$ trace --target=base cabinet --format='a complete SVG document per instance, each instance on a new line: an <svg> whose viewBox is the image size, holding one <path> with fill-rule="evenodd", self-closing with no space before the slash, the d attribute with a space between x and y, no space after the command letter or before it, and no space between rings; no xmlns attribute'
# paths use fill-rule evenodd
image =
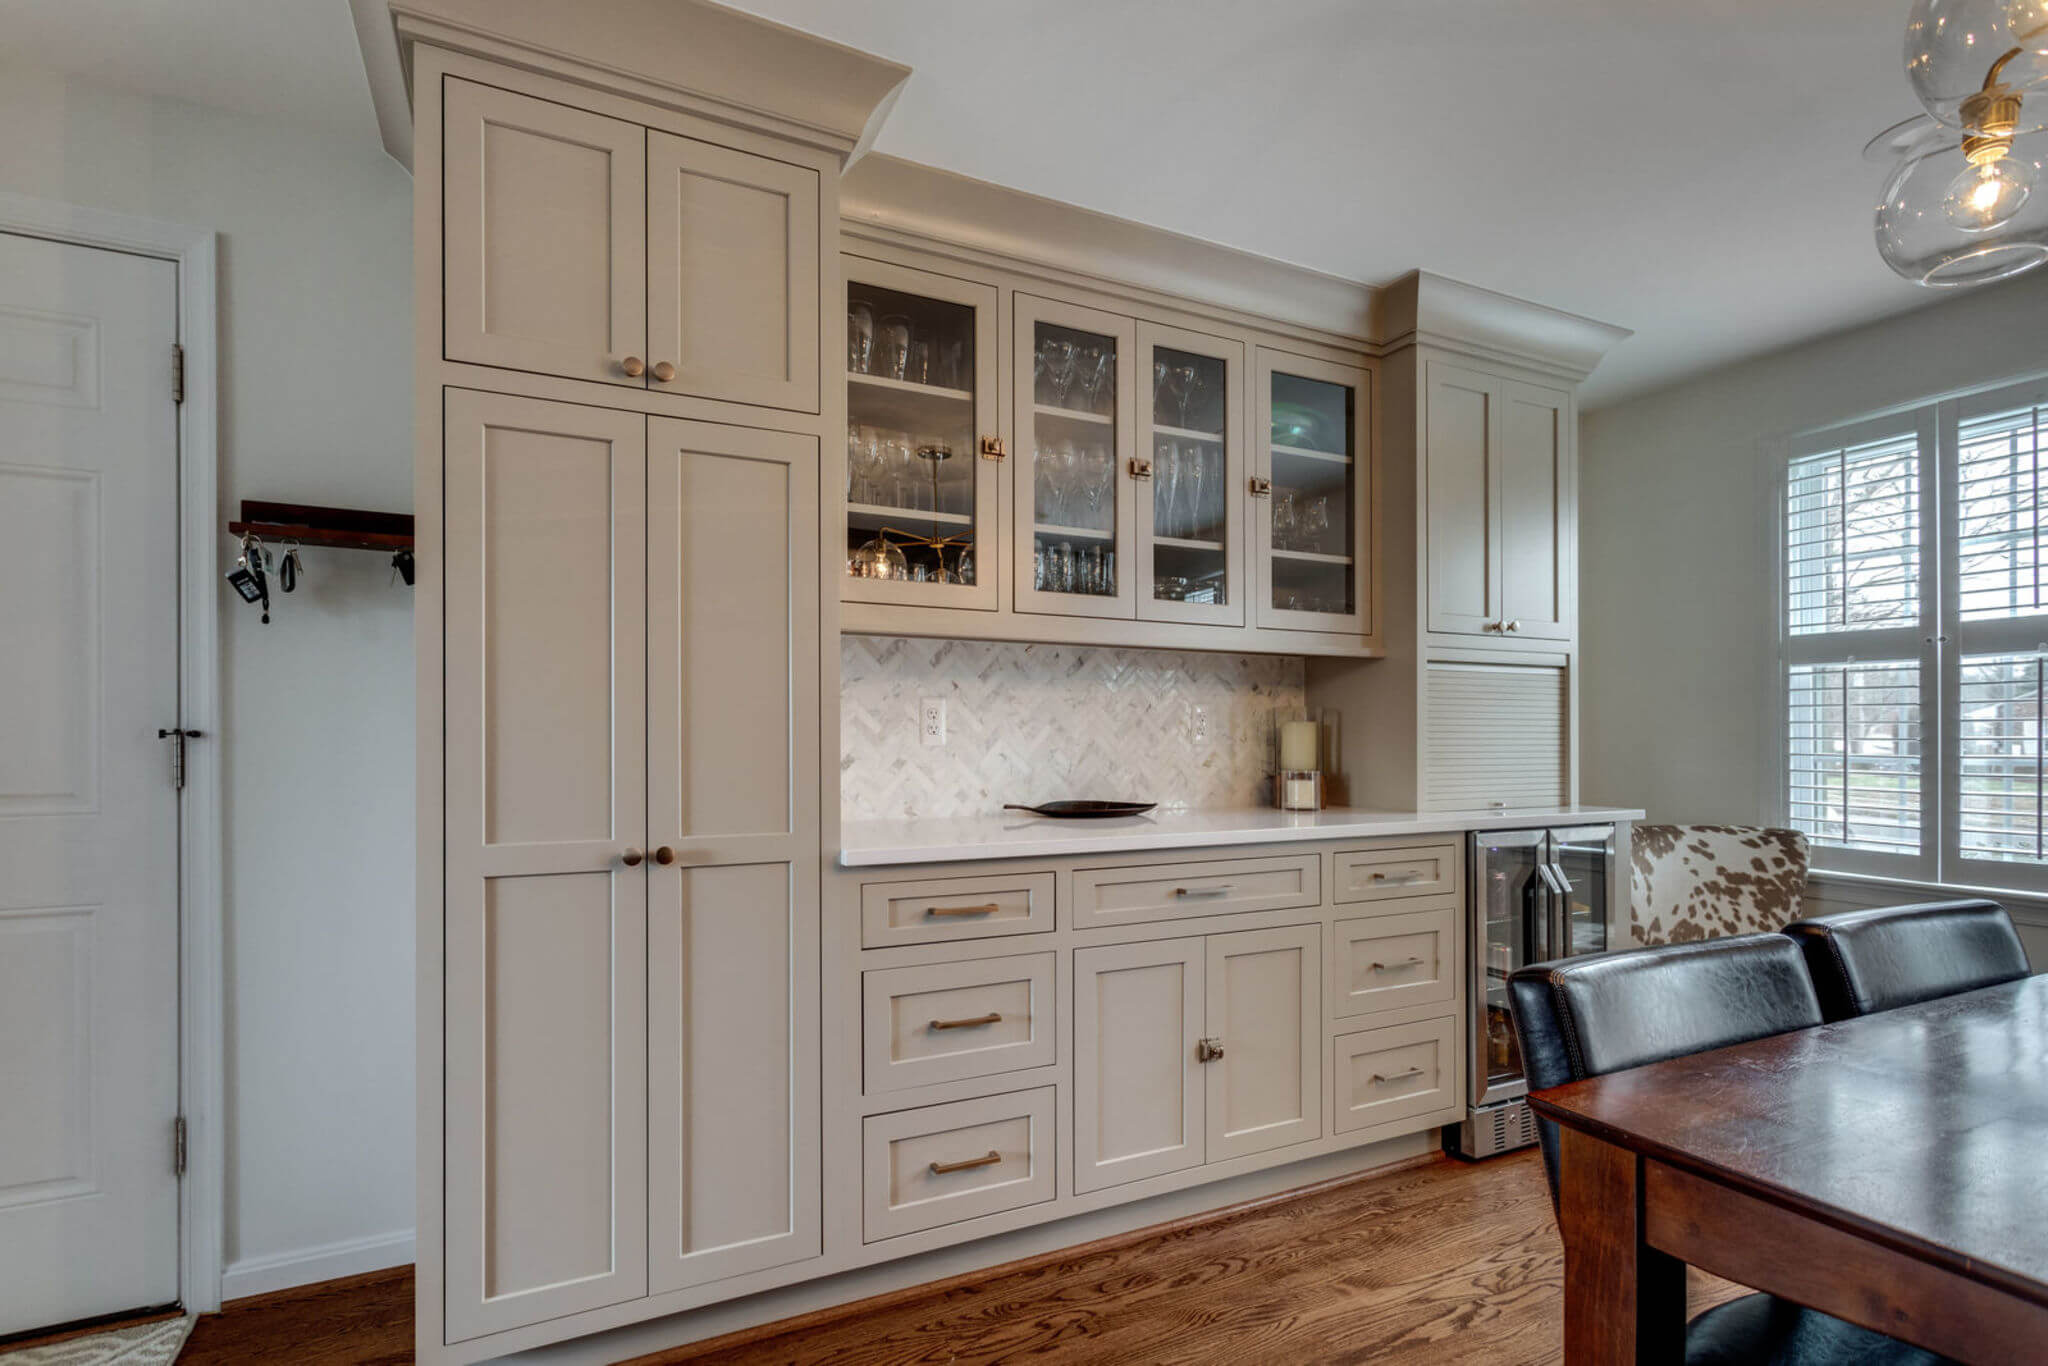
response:
<svg viewBox="0 0 2048 1366"><path fill-rule="evenodd" d="M1075 1189L1078 1194L1322 1137L1320 924L1075 950Z"/></svg>

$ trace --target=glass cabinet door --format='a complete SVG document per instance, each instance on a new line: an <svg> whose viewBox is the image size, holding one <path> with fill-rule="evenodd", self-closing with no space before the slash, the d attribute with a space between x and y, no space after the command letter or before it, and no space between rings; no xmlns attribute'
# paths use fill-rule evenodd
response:
<svg viewBox="0 0 2048 1366"><path fill-rule="evenodd" d="M1473 1103L1488 1104L1527 1092L1511 1011L1507 979L1517 968L1549 958L1549 922L1554 902L1543 867L1549 854L1545 831L1474 833L1469 864L1474 882L1474 988L1483 1008L1475 1012L1472 1045Z"/></svg>
<svg viewBox="0 0 2048 1366"><path fill-rule="evenodd" d="M1255 513L1259 587L1256 621L1262 627L1359 635L1371 632L1369 394L1366 375L1354 368L1260 348L1256 386L1260 401Z"/></svg>
<svg viewBox="0 0 2048 1366"><path fill-rule="evenodd" d="M1608 947L1608 917L1614 888L1616 831L1612 826L1552 831L1552 859L1564 886L1559 915L1560 944L1551 952L1554 957L1604 952Z"/></svg>
<svg viewBox="0 0 2048 1366"><path fill-rule="evenodd" d="M996 539L1001 468L997 426L997 292L994 288L855 257L845 257L847 304L846 386L847 390L846 551L842 598L849 601L993 610L997 609L1001 558Z"/></svg>
<svg viewBox="0 0 2048 1366"><path fill-rule="evenodd" d="M1140 461L1149 462L1149 479L1138 482L1135 512L1141 574L1137 584L1139 619L1241 626L1245 619L1244 546L1245 481L1241 390L1244 355L1242 344L1143 322L1137 325L1140 394L1149 396L1140 412Z"/></svg>
<svg viewBox="0 0 2048 1366"><path fill-rule="evenodd" d="M1015 426L1016 606L1021 611L1068 615L1132 618L1135 600L1131 555L1135 529L1134 482L1130 461L1134 443L1134 324L1130 319L1018 293L1014 302Z"/></svg>

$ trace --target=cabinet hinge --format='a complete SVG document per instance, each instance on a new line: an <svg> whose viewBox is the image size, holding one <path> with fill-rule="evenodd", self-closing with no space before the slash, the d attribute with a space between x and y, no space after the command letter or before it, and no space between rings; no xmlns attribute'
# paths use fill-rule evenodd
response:
<svg viewBox="0 0 2048 1366"><path fill-rule="evenodd" d="M186 748L188 739L201 737L201 731L179 728L159 728L157 738L171 740L171 773L174 789L181 791L185 784L186 764Z"/></svg>
<svg viewBox="0 0 2048 1366"><path fill-rule="evenodd" d="M181 404L185 401L185 353L181 344L173 343L171 359L172 393L174 403Z"/></svg>
<svg viewBox="0 0 2048 1366"><path fill-rule="evenodd" d="M174 1118L173 1125L173 1158L174 1174L181 1177L185 1174L187 1167L187 1126L185 1118L181 1115Z"/></svg>

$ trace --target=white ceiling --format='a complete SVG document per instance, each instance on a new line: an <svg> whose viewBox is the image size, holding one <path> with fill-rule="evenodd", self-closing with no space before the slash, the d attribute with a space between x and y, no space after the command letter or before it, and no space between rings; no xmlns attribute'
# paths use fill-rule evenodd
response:
<svg viewBox="0 0 2048 1366"><path fill-rule="evenodd" d="M1858 156L1867 137L1914 110L1898 63L1906 0L1695 0L1688 4L1619 0L1090 0L743 0L741 7L908 64L916 71L876 144L884 152L1372 283L1420 267L1636 330L1586 385L1588 402L1609 401L1702 368L1926 302L1935 297L1895 279L1875 257L1868 224L1881 173ZM0 0L0 58L73 70L107 83L327 128L376 146L377 131L346 0Z"/></svg>

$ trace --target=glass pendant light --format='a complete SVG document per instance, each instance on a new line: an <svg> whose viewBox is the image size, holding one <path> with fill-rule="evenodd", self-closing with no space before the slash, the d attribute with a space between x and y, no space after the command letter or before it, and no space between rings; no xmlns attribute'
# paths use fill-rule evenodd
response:
<svg viewBox="0 0 2048 1366"><path fill-rule="evenodd" d="M2017 135L2048 128L2048 31L2048 0L1916 0L1907 27L1904 53L1907 76L1917 98L1930 115L1944 125L1966 131Z"/></svg>
<svg viewBox="0 0 2048 1366"><path fill-rule="evenodd" d="M1956 286L1983 283L2017 274L2048 260L2048 134L2017 138L1949 135L1923 136L1911 142L1889 179L1876 213L1875 230L1880 254L1894 272L1927 286Z"/></svg>
<svg viewBox="0 0 2048 1366"><path fill-rule="evenodd" d="M2006 22L2016 44L2038 55L2048 56L2048 0L2006 0L2005 6Z"/></svg>

